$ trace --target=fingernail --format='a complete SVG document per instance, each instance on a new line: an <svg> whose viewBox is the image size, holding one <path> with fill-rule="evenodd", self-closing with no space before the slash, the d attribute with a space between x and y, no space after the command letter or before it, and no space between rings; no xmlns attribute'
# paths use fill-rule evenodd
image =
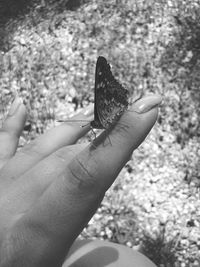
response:
<svg viewBox="0 0 200 267"><path fill-rule="evenodd" d="M21 98L17 95L16 95L13 102L12 103L9 111L9 115L12 116L16 113L20 105L23 103Z"/></svg>
<svg viewBox="0 0 200 267"><path fill-rule="evenodd" d="M150 95L148 96L147 96L139 100L133 104L133 108L132 108L135 112L140 113L145 113L152 109L153 108L160 105L162 101L162 97L159 95Z"/></svg>

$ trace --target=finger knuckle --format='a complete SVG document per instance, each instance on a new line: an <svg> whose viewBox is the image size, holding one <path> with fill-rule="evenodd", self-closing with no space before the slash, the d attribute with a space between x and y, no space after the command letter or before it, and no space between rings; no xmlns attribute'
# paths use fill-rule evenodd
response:
<svg viewBox="0 0 200 267"><path fill-rule="evenodd" d="M89 164L86 164L86 162L77 157L76 156L69 166L69 170L72 176L73 182L75 182L80 190L88 191L88 193L91 193L96 192L99 190L99 186L97 180L95 176L95 171L93 167L91 168Z"/></svg>

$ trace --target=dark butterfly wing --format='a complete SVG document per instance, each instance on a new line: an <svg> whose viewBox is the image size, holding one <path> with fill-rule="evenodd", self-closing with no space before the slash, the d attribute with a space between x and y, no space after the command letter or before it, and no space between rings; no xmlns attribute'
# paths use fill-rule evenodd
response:
<svg viewBox="0 0 200 267"><path fill-rule="evenodd" d="M98 57L96 65L95 84L95 93L94 116L94 121L91 122L91 126L94 128L101 129L105 128L106 129L112 124L118 120L123 113L128 107L128 92L113 76L109 65L104 57Z"/></svg>
<svg viewBox="0 0 200 267"><path fill-rule="evenodd" d="M103 57L98 57L96 65L95 76L95 81L94 98L94 119L91 123L92 128L101 129L103 129L104 128L99 118L98 112L97 110L99 106L98 104L97 106L99 94L97 96L97 88L100 89L101 77L101 70L103 69L103 65L105 68L105 63L106 59ZM106 63L107 65L107 62Z"/></svg>

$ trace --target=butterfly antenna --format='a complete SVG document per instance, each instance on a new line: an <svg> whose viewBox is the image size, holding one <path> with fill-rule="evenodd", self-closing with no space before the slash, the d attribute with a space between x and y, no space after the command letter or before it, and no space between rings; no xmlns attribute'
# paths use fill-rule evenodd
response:
<svg viewBox="0 0 200 267"><path fill-rule="evenodd" d="M56 120L56 122L86 122L90 123L90 121L88 120L70 120L66 119L68 120Z"/></svg>
<svg viewBox="0 0 200 267"><path fill-rule="evenodd" d="M86 120L56 120L56 122L88 122L86 124L79 126L81 127L84 128L82 127L89 126L91 122L92 121Z"/></svg>
<svg viewBox="0 0 200 267"><path fill-rule="evenodd" d="M82 127L89 126L91 122L90 121L86 124L81 126Z"/></svg>

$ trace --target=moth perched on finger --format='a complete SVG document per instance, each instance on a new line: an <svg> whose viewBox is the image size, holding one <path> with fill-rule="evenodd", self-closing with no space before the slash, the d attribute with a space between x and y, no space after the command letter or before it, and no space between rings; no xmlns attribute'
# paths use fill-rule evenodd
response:
<svg viewBox="0 0 200 267"><path fill-rule="evenodd" d="M128 107L128 103L129 91L122 86L114 77L111 71L110 65L109 65L104 57L100 56L97 60L96 66L95 81L95 88L94 111L94 120L90 124L92 128L97 129L108 129L112 124L116 123L121 116Z"/></svg>
<svg viewBox="0 0 200 267"><path fill-rule="evenodd" d="M92 129L109 129L110 126L115 124L119 119L124 112L128 108L129 102L128 103L129 95L129 91L122 86L114 77L111 71L111 67L107 61L103 56L99 56L96 63L95 79L94 96L94 120L87 123L86 125L90 125ZM74 120L66 120L71 122ZM84 121L83 119L79 121ZM85 125L81 126L84 127Z"/></svg>

